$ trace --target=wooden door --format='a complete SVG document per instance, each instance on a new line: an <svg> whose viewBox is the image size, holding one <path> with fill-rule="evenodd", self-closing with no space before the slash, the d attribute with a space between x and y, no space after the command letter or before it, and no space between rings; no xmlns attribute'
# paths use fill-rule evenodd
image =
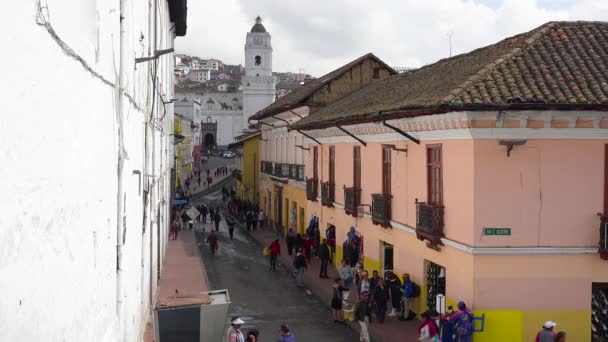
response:
<svg viewBox="0 0 608 342"><path fill-rule="evenodd" d="M427 182L428 200L429 204L439 205L443 205L442 176L442 149L440 144L433 145L427 145Z"/></svg>
<svg viewBox="0 0 608 342"><path fill-rule="evenodd" d="M391 194L391 146L383 146L382 151L382 192L385 196Z"/></svg>
<svg viewBox="0 0 608 342"><path fill-rule="evenodd" d="M355 190L360 189L361 187L361 150L359 146L355 146L353 149L353 159L354 163L353 168L353 186Z"/></svg>

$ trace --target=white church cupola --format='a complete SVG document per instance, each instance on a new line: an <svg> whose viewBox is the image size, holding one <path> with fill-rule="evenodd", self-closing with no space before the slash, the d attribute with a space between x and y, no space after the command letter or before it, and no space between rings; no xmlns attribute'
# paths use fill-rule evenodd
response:
<svg viewBox="0 0 608 342"><path fill-rule="evenodd" d="M272 74L272 54L271 37L262 24L262 20L259 16L255 19L255 23L247 34L245 46L245 75L242 80L243 94L243 129L248 127L248 118L260 110L271 104L275 98L275 93L276 79Z"/></svg>

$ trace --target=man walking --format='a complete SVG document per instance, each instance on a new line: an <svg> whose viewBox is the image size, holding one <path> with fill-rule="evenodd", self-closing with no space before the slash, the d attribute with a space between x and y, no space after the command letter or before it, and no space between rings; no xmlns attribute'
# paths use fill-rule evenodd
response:
<svg viewBox="0 0 608 342"><path fill-rule="evenodd" d="M215 255L215 253L218 248L218 240L214 230L212 229L206 241L208 243L211 250L212 255Z"/></svg>
<svg viewBox="0 0 608 342"><path fill-rule="evenodd" d="M307 268L307 264L306 259L301 250L298 250L295 258L294 259L294 267L296 271L296 286L300 287L304 286L303 282L303 278L304 272Z"/></svg>
<svg viewBox="0 0 608 342"><path fill-rule="evenodd" d="M414 296L414 285L410 278L409 274L405 273L403 275L403 297L402 314L399 320L405 321L410 319L410 305L409 306L410 301Z"/></svg>
<svg viewBox="0 0 608 342"><path fill-rule="evenodd" d="M293 250L296 236L294 231L290 228L287 234L286 238L286 242L288 254L290 256L294 255L293 254Z"/></svg>
<svg viewBox="0 0 608 342"><path fill-rule="evenodd" d="M216 211L213 220L214 218L215 227L216 231L220 232L219 231L219 226L221 219L221 217L219 213L219 207Z"/></svg>
<svg viewBox="0 0 608 342"><path fill-rule="evenodd" d="M277 238L269 245L270 255L270 270L272 271L276 271L276 267L277 259L280 254L280 243L278 238Z"/></svg>
<svg viewBox="0 0 608 342"><path fill-rule="evenodd" d="M233 319L224 339L224 342L245 342L245 338L243 333L240 330L241 325L245 323L242 319L238 318L234 318L236 319Z"/></svg>
<svg viewBox="0 0 608 342"><path fill-rule="evenodd" d="M233 219L227 217L226 219L228 227L230 239L233 240L233 236L235 225L235 223Z"/></svg>
<svg viewBox="0 0 608 342"><path fill-rule="evenodd" d="M359 322L360 326L360 342L370 342L368 327L371 320L371 310L369 302L369 292L362 292L360 298L360 299L355 308L355 319Z"/></svg>
<svg viewBox="0 0 608 342"><path fill-rule="evenodd" d="M320 272L319 277L322 278L329 278L327 273L327 269L329 261L330 251L326 239L323 239L321 244L319 245L318 252L318 256L320 259L321 263L320 268Z"/></svg>
<svg viewBox="0 0 608 342"><path fill-rule="evenodd" d="M260 229L262 230L265 219L265 214L263 210L260 210L259 214L258 215L258 221Z"/></svg>

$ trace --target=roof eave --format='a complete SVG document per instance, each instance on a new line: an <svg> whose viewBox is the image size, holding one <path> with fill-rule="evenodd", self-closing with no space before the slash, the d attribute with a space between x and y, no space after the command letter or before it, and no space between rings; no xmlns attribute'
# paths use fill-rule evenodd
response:
<svg viewBox="0 0 608 342"><path fill-rule="evenodd" d="M448 112L473 111L532 110L581 111L608 111L608 103L602 104L579 104L541 103L509 103L505 104L443 104L431 107L405 108L380 112L376 112L350 117L320 121L302 125L294 125L292 129L305 131L321 129L339 126L345 126L368 123L412 117L437 114L444 114Z"/></svg>

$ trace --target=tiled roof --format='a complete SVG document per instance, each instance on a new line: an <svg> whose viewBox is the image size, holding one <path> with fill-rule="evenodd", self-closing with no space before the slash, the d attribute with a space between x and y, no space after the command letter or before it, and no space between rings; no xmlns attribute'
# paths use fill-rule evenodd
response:
<svg viewBox="0 0 608 342"><path fill-rule="evenodd" d="M395 71L372 53L368 53L337 69L323 76L302 85L296 88L290 93L282 97L267 107L259 111L250 118L256 120L262 119L284 111L298 107L304 104L307 98L315 92L330 82L337 79L349 70L369 58L370 58L382 65L388 70L389 70L396 74Z"/></svg>
<svg viewBox="0 0 608 342"><path fill-rule="evenodd" d="M524 108L524 105L540 107L580 107L592 105L608 105L608 22L549 22L529 32L518 35L468 53L441 60L435 63L372 84L337 101L299 121L294 128L327 126L336 120L351 122L376 119L381 113L388 112L393 117L445 111L449 109L478 109L505 106Z"/></svg>

